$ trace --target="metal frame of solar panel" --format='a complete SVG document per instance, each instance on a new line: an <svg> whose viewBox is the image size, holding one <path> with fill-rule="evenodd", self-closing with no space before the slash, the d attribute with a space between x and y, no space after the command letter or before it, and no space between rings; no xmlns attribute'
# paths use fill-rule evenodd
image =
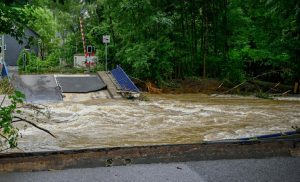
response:
<svg viewBox="0 0 300 182"><path fill-rule="evenodd" d="M111 72L113 76L117 81L120 86L121 86L122 90L127 91L136 92L140 92L138 88L136 86L128 76L122 68L118 65L116 69L111 70Z"/></svg>

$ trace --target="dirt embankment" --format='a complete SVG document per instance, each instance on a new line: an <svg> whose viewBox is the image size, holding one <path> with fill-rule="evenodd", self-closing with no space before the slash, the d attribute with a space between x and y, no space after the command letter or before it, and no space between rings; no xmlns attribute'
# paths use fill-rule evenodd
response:
<svg viewBox="0 0 300 182"><path fill-rule="evenodd" d="M233 84L225 81L221 81L216 79L186 79L184 80L171 80L165 84L160 89L154 82L148 81L144 82L140 81L135 82L141 90L147 92L158 94L164 93L171 94L199 93L210 94L255 94L260 93L280 95L293 94L293 88L292 84L286 85L279 83L266 82L258 80L251 80L243 82L239 84Z"/></svg>
<svg viewBox="0 0 300 182"><path fill-rule="evenodd" d="M159 87L152 81L135 81L135 84L143 91L152 93L157 94L165 93L170 94L175 94L196 93L204 93L206 94L219 93L225 90L221 81L216 80L212 79L187 79L183 80L171 80L167 82L160 87Z"/></svg>
<svg viewBox="0 0 300 182"><path fill-rule="evenodd" d="M224 87L222 86L222 82L218 81L219 80L207 79L203 79L195 80L191 79L187 79L185 80L178 80L173 82L175 87L169 86L163 87L162 90L163 93L179 94L190 93L201 93L208 94L219 93L225 91Z"/></svg>

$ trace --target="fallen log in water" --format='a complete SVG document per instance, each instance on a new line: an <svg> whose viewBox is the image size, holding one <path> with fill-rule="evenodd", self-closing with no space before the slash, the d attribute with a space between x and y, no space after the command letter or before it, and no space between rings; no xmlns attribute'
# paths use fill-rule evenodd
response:
<svg viewBox="0 0 300 182"><path fill-rule="evenodd" d="M288 90L292 90L292 86L288 85L281 84L280 82L278 83L267 82L258 80L252 80L248 82L256 85L257 85L259 89L260 88L263 91L270 93L279 93L286 92Z"/></svg>

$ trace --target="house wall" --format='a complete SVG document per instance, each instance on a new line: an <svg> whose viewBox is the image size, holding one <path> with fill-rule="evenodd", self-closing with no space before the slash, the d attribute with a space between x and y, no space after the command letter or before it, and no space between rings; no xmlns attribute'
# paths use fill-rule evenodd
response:
<svg viewBox="0 0 300 182"><path fill-rule="evenodd" d="M2 70L2 67L1 67L3 63L4 59L4 46L3 48L4 44L4 36L2 35L0 35L0 70Z"/></svg>
<svg viewBox="0 0 300 182"><path fill-rule="evenodd" d="M19 55L23 49L24 49L28 42L24 37L23 42L23 44L19 44L19 42L14 38L9 35L5 35L4 38L4 42L6 46L5 55L5 61L8 66L17 66L17 62ZM28 29L25 29L25 36L29 38L30 37L38 38L36 37L38 37L35 33ZM37 45L33 45L29 46L31 47L30 51L33 52L37 55L38 55L39 50Z"/></svg>

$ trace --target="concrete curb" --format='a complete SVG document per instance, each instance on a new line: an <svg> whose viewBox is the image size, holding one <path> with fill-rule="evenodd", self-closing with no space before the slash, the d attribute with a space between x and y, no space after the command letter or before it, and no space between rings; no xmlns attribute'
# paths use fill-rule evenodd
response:
<svg viewBox="0 0 300 182"><path fill-rule="evenodd" d="M104 167L137 164L164 163L209 160L232 159L241 159L278 157L287 156L292 156L292 151L298 150L300 147L300 139L294 140L260 141L238 142L232 141L228 142L206 143L193 144L175 145L148 146L134 147L110 148L75 150L47 152L27 153L22 153L4 154L0 155L0 172L17 172L34 171L57 170L76 168Z"/></svg>

